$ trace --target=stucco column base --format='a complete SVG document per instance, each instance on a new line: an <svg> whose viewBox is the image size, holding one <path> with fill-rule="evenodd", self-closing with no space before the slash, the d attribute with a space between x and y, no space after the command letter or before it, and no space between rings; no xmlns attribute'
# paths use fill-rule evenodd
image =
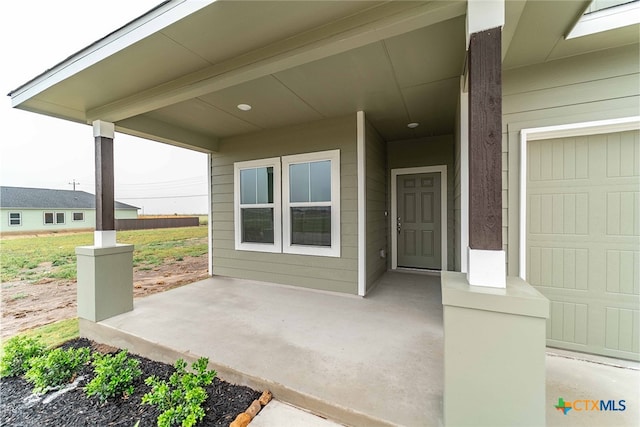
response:
<svg viewBox="0 0 640 427"><path fill-rule="evenodd" d="M545 425L545 354L546 322L549 312L549 300L520 278L508 277L505 289L470 286L464 273L442 272L442 298L444 309L444 403L443 413L445 426L490 426Z"/></svg>
<svg viewBox="0 0 640 427"><path fill-rule="evenodd" d="M116 246L103 248L92 246L76 247L77 263L77 293L78 317L97 322L122 313L133 310L133 245L117 244Z"/></svg>

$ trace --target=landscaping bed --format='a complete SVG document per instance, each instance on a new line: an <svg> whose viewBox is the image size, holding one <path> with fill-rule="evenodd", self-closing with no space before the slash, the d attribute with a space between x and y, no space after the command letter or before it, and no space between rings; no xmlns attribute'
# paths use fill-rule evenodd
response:
<svg viewBox="0 0 640 427"><path fill-rule="evenodd" d="M124 398L108 399L104 404L96 397L87 397L84 387L93 377L93 371L90 365L84 366L79 376L84 376L78 387L67 392L47 403L41 401L31 403L32 385L21 377L9 377L0 379L0 426L70 426L122 426L132 427L138 423L139 427L156 425L160 411L154 406L141 403L142 396L152 389L143 381L149 376L154 375L165 381L176 369L172 366L134 355L130 356L140 361L141 377L135 381L133 393ZM205 417L197 426L227 426L255 400L260 397L260 393L247 387L230 384L215 377L210 385L205 387L208 397L204 403ZM99 345L83 338L68 341L60 347L65 348L76 348L87 347L102 352L115 353L119 350Z"/></svg>

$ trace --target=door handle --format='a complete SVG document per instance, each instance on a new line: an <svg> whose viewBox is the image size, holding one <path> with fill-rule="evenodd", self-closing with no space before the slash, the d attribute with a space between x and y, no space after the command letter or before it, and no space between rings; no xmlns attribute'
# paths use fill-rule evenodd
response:
<svg viewBox="0 0 640 427"><path fill-rule="evenodd" d="M399 217L397 217L397 229L399 235L401 231L401 218Z"/></svg>

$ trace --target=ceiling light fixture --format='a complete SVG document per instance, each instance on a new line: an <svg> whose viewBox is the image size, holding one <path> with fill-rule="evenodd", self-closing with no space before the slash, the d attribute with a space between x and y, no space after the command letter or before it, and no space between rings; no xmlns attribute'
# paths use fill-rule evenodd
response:
<svg viewBox="0 0 640 427"><path fill-rule="evenodd" d="M244 111L248 111L252 109L252 106L248 104L238 104L237 107L240 110Z"/></svg>
<svg viewBox="0 0 640 427"><path fill-rule="evenodd" d="M407 126L408 128L413 129L419 126L419 123L415 122L410 122L412 123L408 123Z"/></svg>

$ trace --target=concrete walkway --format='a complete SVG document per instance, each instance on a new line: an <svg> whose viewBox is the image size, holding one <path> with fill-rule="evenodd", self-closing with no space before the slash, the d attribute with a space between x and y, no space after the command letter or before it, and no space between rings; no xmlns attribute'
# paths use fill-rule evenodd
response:
<svg viewBox="0 0 640 427"><path fill-rule="evenodd" d="M366 298L343 296L250 281L217 277L135 301L134 311L97 323L81 321L81 333L97 341L107 343L153 359L171 363L180 357L190 360L207 355L222 379L260 389L269 389L280 402L270 403L251 425L256 426L335 427L335 423L356 426L398 425L411 426L442 426L443 360L442 310L439 277L394 272L385 274L375 290ZM549 426L640 426L640 364L595 357L597 363L574 359L583 355L549 349L547 357L546 419ZM566 400L626 400L626 411L571 411L566 415L554 408L559 398ZM281 402L287 402L333 421L326 420ZM619 363L621 368L602 363Z"/></svg>

